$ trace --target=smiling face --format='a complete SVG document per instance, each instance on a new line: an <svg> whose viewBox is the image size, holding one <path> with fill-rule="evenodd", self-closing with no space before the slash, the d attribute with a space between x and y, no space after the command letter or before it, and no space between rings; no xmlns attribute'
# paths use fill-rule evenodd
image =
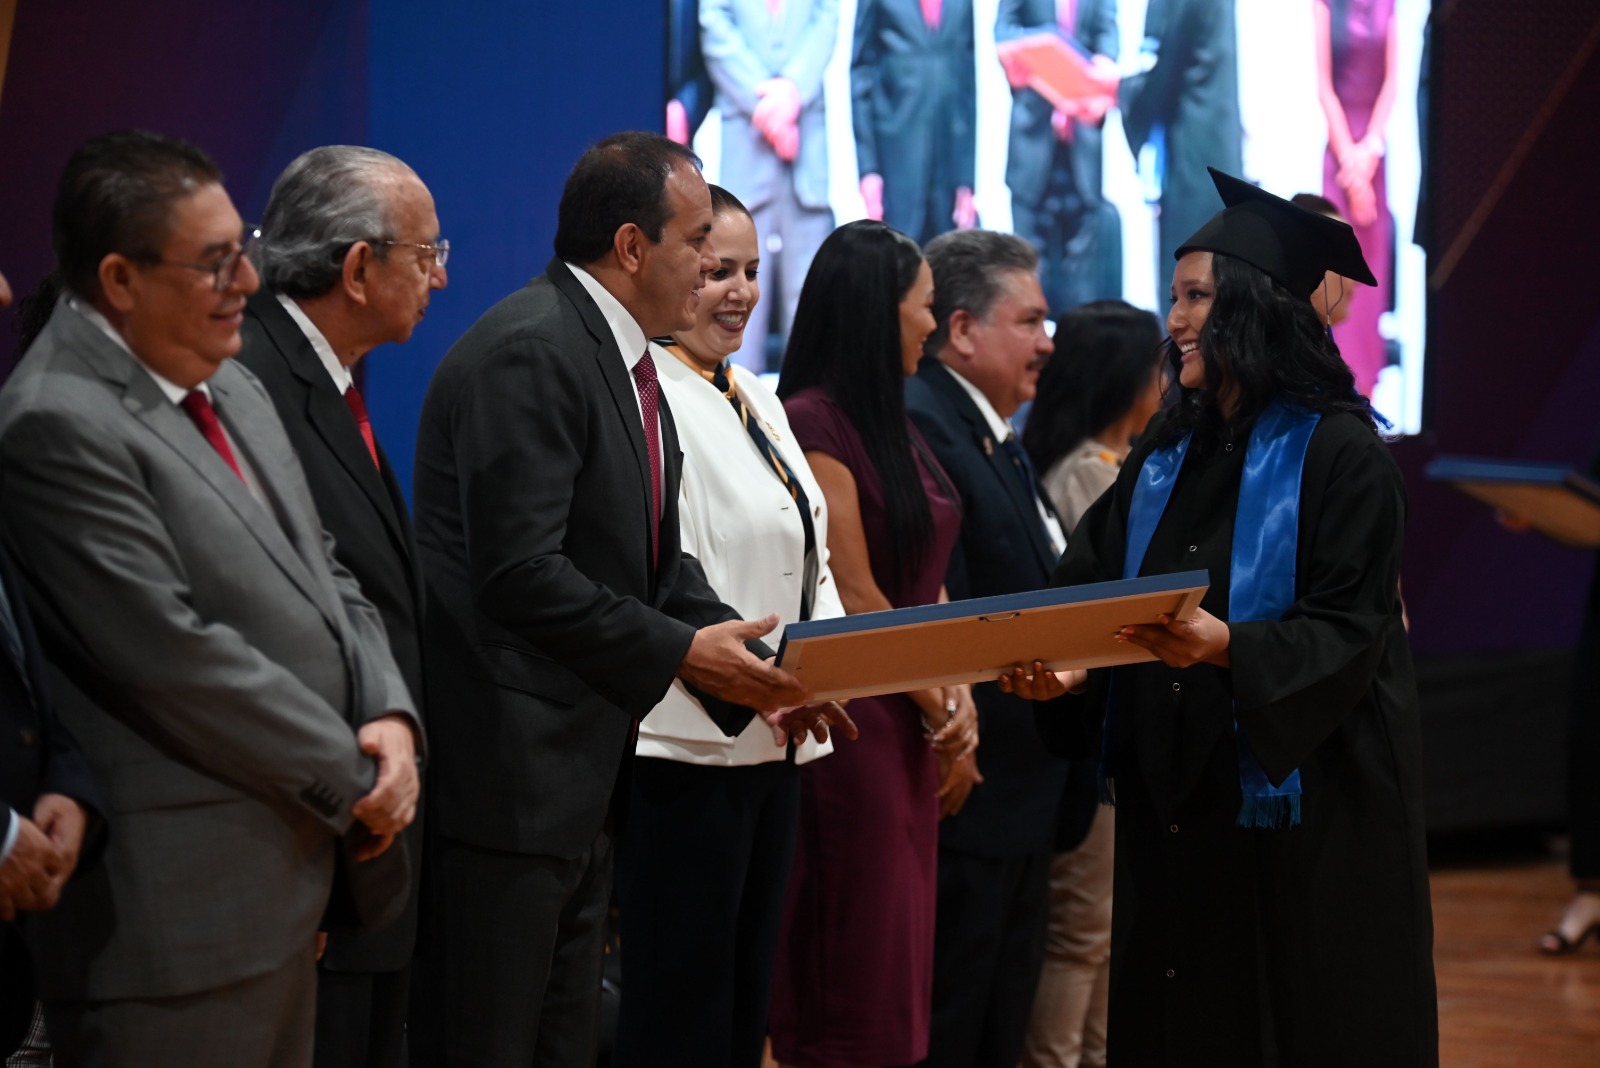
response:
<svg viewBox="0 0 1600 1068"><path fill-rule="evenodd" d="M952 341L961 356L960 373L984 395L1002 418L1008 418L1034 397L1041 372L1055 345L1046 331L1047 306L1038 277L1031 271L1011 270L1004 273L1000 294L994 299L985 318L968 320L957 339L953 328Z"/></svg>
<svg viewBox="0 0 1600 1068"><path fill-rule="evenodd" d="M741 347L747 322L760 297L758 277L760 254L756 230L751 217L734 208L714 216L710 241L718 265L709 274L697 300L690 299L689 311L695 321L689 329L677 331L673 335L683 350L707 371L713 369Z"/></svg>
<svg viewBox="0 0 1600 1068"><path fill-rule="evenodd" d="M260 280L248 258L241 258L229 284L217 292L213 274L184 265L214 265L239 249L244 224L223 187L211 182L172 204L167 237L159 251L160 262L133 261L115 253L106 257L100 268L103 296L125 341L146 365L177 385L190 388L211 377L223 361L237 353L241 345L239 331L247 296L259 288Z"/></svg>
<svg viewBox="0 0 1600 1068"><path fill-rule="evenodd" d="M708 238L712 221L709 190L699 171L687 160L675 163L664 188L668 215L658 243L641 237L636 285L638 307L631 310L646 336L658 336L692 328L696 319L692 310L707 277L718 265Z"/></svg>
<svg viewBox="0 0 1600 1068"><path fill-rule="evenodd" d="M445 268L438 266L434 252L411 246L436 244L441 234L433 199L424 184L411 172L401 172L384 185L395 244L387 247L385 257L369 261L366 294L374 334L373 343L406 341L426 313L432 290L445 288L448 282Z"/></svg>
<svg viewBox="0 0 1600 1068"><path fill-rule="evenodd" d="M1210 251L1196 250L1188 253L1178 260L1174 270L1171 292L1171 303L1166 324L1168 332L1181 355L1179 383L1186 388L1199 389L1206 385L1206 371L1199 345L1201 332L1209 314L1214 298L1213 256Z"/></svg>
<svg viewBox="0 0 1600 1068"><path fill-rule="evenodd" d="M937 324L932 308L934 292L933 274L927 260L920 263L915 280L899 304L900 331L902 350L902 371L907 376L915 374L926 339L932 334Z"/></svg>

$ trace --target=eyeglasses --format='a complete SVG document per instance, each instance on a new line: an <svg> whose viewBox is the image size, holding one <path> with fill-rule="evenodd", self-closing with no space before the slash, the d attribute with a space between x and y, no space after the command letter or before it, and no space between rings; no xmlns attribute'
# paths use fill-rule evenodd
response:
<svg viewBox="0 0 1600 1068"><path fill-rule="evenodd" d="M412 247L432 254L434 264L440 268L445 268L450 252L450 242L446 239L441 239L432 244L386 240L369 240L370 244L377 246Z"/></svg>
<svg viewBox="0 0 1600 1068"><path fill-rule="evenodd" d="M246 227L241 235L238 247L213 263L205 264L171 260L160 257L150 257L148 261L213 274L213 287L216 292L224 292L236 283L241 263L250 252L261 236L260 228Z"/></svg>

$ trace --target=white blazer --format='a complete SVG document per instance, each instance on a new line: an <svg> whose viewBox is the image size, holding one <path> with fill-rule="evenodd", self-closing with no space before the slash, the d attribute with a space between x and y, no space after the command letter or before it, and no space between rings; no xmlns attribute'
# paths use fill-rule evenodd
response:
<svg viewBox="0 0 1600 1068"><path fill-rule="evenodd" d="M649 350L676 424L684 458L679 507L682 547L698 559L713 590L747 620L778 614L779 628L764 640L776 649L785 625L800 618L805 551L804 527L795 502L754 444L733 406L707 379L653 342ZM768 725L758 717L736 738L726 737L678 680L640 724L638 755L706 765L743 766L784 760L785 749L774 744ZM844 614L828 563L826 544L827 512L823 494L795 440L780 401L755 375L737 366L732 369L733 383L773 444L803 486L812 511L819 563L812 618L833 618ZM803 763L831 751L833 745L809 739L797 748L796 762Z"/></svg>

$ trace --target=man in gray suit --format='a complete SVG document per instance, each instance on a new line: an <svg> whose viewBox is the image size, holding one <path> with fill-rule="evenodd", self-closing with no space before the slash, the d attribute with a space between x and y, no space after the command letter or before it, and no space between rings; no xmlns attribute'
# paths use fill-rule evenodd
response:
<svg viewBox="0 0 1600 1068"><path fill-rule="evenodd" d="M314 936L328 909L383 923L404 903L404 853L384 853L412 818L417 794L417 721L376 612L332 555L299 465L264 390L233 363L245 298L259 282L243 251L247 234L212 162L193 145L133 131L89 141L67 163L54 210L54 242L62 294L49 323L0 394L0 535L21 569L52 673L60 718L75 735L108 800L108 847L32 930L39 985L57 1065L227 1065L231 1068L303 1068L310 1063L315 991ZM329 901L336 863L343 851L351 894Z"/></svg>
<svg viewBox="0 0 1600 1068"><path fill-rule="evenodd" d="M702 54L716 90L716 104L722 119L721 183L748 206L762 242L778 236L782 251L776 264L778 284L752 311L737 362L758 373L768 371L765 350L773 305L782 307L781 328L786 332L793 319L801 287L817 248L835 226L829 199L829 162L825 132L823 73L834 51L838 26L838 0L702 0L700 17Z"/></svg>

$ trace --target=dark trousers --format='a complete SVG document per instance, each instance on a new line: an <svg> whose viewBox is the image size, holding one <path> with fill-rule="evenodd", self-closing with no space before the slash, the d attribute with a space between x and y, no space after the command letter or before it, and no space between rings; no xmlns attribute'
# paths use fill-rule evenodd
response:
<svg viewBox="0 0 1600 1068"><path fill-rule="evenodd" d="M317 978L316 1023L313 1068L407 1068L405 1027L412 971L409 965L397 971L372 973L333 971L319 966Z"/></svg>
<svg viewBox="0 0 1600 1068"><path fill-rule="evenodd" d="M1013 197L1013 233L1029 242L1039 255L1041 287L1052 317L1058 317L1076 307L1097 300L1122 297L1122 259L1120 221L1116 208L1098 197L1082 198L1071 186L1070 174L1063 165L1054 170L1045 198L1037 204Z"/></svg>
<svg viewBox="0 0 1600 1068"><path fill-rule="evenodd" d="M592 1068L596 1056L605 919L612 889L612 833L603 830L584 853L572 859L499 852L440 837L434 850L433 925L428 938L427 987L433 994L419 1010L432 1016L425 1029L438 1036L448 1068Z"/></svg>
<svg viewBox="0 0 1600 1068"><path fill-rule="evenodd" d="M1570 842L1570 871L1575 879L1600 880L1600 776L1595 773L1595 762L1600 756L1600 617L1592 613L1584 622L1576 650L1572 702L1569 712L1568 750L1568 786Z"/></svg>
<svg viewBox="0 0 1600 1068"><path fill-rule="evenodd" d="M622 993L618 1044L611 1063L616 1068L757 1068L762 1057L776 948L798 823L800 774L793 764L775 763L745 767L714 767L645 758L636 759L627 834L620 847L619 886L622 915Z"/></svg>
<svg viewBox="0 0 1600 1068"><path fill-rule="evenodd" d="M1022 1051L1043 959L1048 916L1050 852L1048 848L1019 857L989 858L943 849L939 850L932 1024L926 1068L1016 1068Z"/></svg>

